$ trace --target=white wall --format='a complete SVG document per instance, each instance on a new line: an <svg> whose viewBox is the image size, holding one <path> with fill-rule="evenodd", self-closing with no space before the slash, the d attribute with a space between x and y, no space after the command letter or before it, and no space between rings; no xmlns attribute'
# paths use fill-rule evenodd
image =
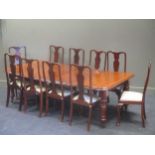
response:
<svg viewBox="0 0 155 155"><path fill-rule="evenodd" d="M9 46L16 45L26 45L28 50L28 57L36 58L41 59L48 59L48 49L50 44L57 45L65 46L66 58L68 57L68 48L72 47L83 48L87 51L87 54L89 54L89 50L93 48L97 49L122 51L123 50L127 52L128 59L127 66L129 70L135 73L135 78L131 81L132 85L137 86L143 86L144 82L144 78L146 74L146 69L148 61L151 60L152 62L152 72L150 84L151 87L155 87L155 75L154 71L155 65L155 20L59 20L54 19L50 20L3 20L4 24L6 28L4 34L5 34L4 39L6 50Z"/></svg>

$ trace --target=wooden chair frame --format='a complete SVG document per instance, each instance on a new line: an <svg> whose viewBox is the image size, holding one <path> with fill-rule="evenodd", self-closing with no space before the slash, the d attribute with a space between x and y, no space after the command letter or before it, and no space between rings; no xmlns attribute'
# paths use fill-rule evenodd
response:
<svg viewBox="0 0 155 155"><path fill-rule="evenodd" d="M119 61L120 55L123 55L124 57L124 70L122 71L126 72L126 67L127 59L126 52L123 51L119 52L108 51L107 54L107 70L109 70L109 56L112 55L113 55L114 60L113 63L113 69L115 72L119 71L119 67L120 63Z"/></svg>
<svg viewBox="0 0 155 155"><path fill-rule="evenodd" d="M122 101L121 99L117 105L117 121L116 125L119 126L120 124L120 111L122 107L122 106L127 105L140 105L141 107L141 115L142 123L142 127L145 127L146 114L145 109L145 98L146 90L148 85L150 74L151 69L151 65L150 63L148 67L147 76L145 82L144 88L143 90L142 101L134 101L136 100L130 101Z"/></svg>
<svg viewBox="0 0 155 155"><path fill-rule="evenodd" d="M70 108L69 125L73 124L72 123L73 112L73 108L74 104L76 104L80 106L83 106L88 107L89 111L88 121L87 128L88 132L90 129L90 127L92 119L92 108L96 105L92 103L93 99L94 93L92 89L92 71L90 67L86 66L80 66L73 64L71 64L70 67L70 72L69 70L70 78L71 94L70 104ZM84 79L87 78L89 84L88 85L88 96L90 97L89 100L90 98L90 103L87 102L84 98L84 89L85 91L84 83ZM73 83L75 79L73 81L73 75L72 77L73 71L74 70L76 70L77 73L76 78L77 82L76 89L77 89L79 93L78 92L78 97L75 101L74 96L74 90L75 84L73 84ZM84 77L83 72L86 71L87 69L88 75L87 73L87 77Z"/></svg>
<svg viewBox="0 0 155 155"><path fill-rule="evenodd" d="M64 48L61 46L50 45L49 48L50 53L49 54L49 61L52 62L52 56L54 56L53 61L54 63L64 63ZM59 61L60 53L62 57L61 58L60 62Z"/></svg>
<svg viewBox="0 0 155 155"><path fill-rule="evenodd" d="M123 51L119 52L108 51L107 54L107 71L111 70L110 69L109 66L110 62L109 58L111 54L113 57L113 71L116 72L120 71L120 64L119 59L122 54L124 58L123 71L124 72L126 72L127 57L126 52ZM125 84L126 83L122 84L121 83L120 88L116 88L111 90L111 91L115 92L118 98L119 99L124 89L125 91L126 87L125 89ZM129 81L127 82L129 83ZM129 84L127 85L129 86ZM127 106L126 107L127 109Z"/></svg>
<svg viewBox="0 0 155 155"><path fill-rule="evenodd" d="M29 59L22 58L23 63L24 65L27 64L27 78L23 78L24 84L23 94L24 100L24 112L28 111L27 110L28 102L28 97L34 95L38 95L39 97L39 114L40 118L42 116L43 108L43 87L41 79L40 65L39 60ZM33 74L37 74L38 77L36 82L35 78L35 75ZM37 91L36 86L38 86L39 90L40 91ZM34 68L33 64L36 63L35 68ZM24 75L22 76L25 77ZM24 74L24 70L23 73Z"/></svg>
<svg viewBox="0 0 155 155"><path fill-rule="evenodd" d="M104 57L103 60L104 58L104 64L101 65L103 65L103 69L105 72L106 68L106 52L105 51L101 51L100 49L100 51L93 49L94 50L90 50L89 64L91 67L93 54L95 54L95 59L94 57L95 61L94 68L98 70L100 68L101 64L101 58Z"/></svg>
<svg viewBox="0 0 155 155"><path fill-rule="evenodd" d="M62 81L61 68L60 64L47 62L48 61L43 61L42 64L43 73L44 81L46 89L46 116L47 114L49 109L48 108L49 104L48 101L49 103L49 98L56 99L61 101L61 121L65 120L64 119L64 103L65 99L69 96L65 96L64 91L65 91ZM59 88L59 93L57 92L58 90ZM56 79L57 78L59 79Z"/></svg>
<svg viewBox="0 0 155 155"><path fill-rule="evenodd" d="M69 64L83 65L84 65L85 57L85 53L84 49L78 48L70 48L69 51ZM82 56L82 64L80 64L80 58L79 54L80 56L80 52ZM73 63L72 60L72 55L73 57Z"/></svg>
<svg viewBox="0 0 155 155"><path fill-rule="evenodd" d="M13 53L14 56L14 54L17 55L21 56L21 55L20 51L21 53L21 49L24 49L24 58L27 58L27 55L26 46L12 46L10 47L9 48L9 53L12 54L12 48L14 51L15 49L15 53Z"/></svg>
<svg viewBox="0 0 155 155"><path fill-rule="evenodd" d="M6 104L7 108L9 105L10 93L11 91L11 99L12 103L15 95L14 92L14 91L18 89L19 91L20 89L20 94L22 94L23 89L22 71L22 66L21 66L22 64L21 57L17 55L13 55L6 53L4 54L5 70L7 82L7 97ZM16 59L17 58L19 62L18 67L15 63ZM16 68L17 66L19 70L19 74L17 76L16 70L17 72ZM20 104L22 101L22 95L20 97ZM10 69L10 74L8 71L9 67ZM19 110L21 110L21 108L19 105ZM18 80L19 86L17 83Z"/></svg>

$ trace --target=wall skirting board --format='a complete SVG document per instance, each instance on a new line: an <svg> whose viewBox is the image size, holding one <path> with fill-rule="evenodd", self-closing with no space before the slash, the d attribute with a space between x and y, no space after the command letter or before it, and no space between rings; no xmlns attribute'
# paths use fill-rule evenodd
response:
<svg viewBox="0 0 155 155"><path fill-rule="evenodd" d="M136 89L139 90L144 88L140 86L141 87L135 86L130 86L131 89ZM155 90L155 87L149 87L146 89L151 90Z"/></svg>

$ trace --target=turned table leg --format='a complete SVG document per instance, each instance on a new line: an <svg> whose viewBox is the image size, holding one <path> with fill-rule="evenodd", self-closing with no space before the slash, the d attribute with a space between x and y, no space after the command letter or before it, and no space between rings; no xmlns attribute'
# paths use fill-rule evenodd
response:
<svg viewBox="0 0 155 155"><path fill-rule="evenodd" d="M101 123L103 123L107 121L107 107L108 99L107 101L108 94L108 90L104 90L100 92L101 101L100 102L100 106L99 104L100 108L100 119Z"/></svg>

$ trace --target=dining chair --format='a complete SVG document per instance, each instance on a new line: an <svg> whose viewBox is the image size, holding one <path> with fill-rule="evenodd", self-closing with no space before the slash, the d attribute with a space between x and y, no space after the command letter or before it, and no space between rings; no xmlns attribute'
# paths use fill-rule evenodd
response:
<svg viewBox="0 0 155 155"><path fill-rule="evenodd" d="M89 110L88 118L87 129L89 132L92 118L92 110L93 108L100 99L99 97L95 96L92 87L92 71L90 67L86 66L80 66L73 64L71 64L70 67L69 75L71 90L70 108L69 123L70 126L72 124L72 120L73 114L74 105L77 105L81 107L87 107ZM78 93L74 94L74 87L76 87L78 91ZM85 88L88 89L87 93L85 92Z"/></svg>
<svg viewBox="0 0 155 155"><path fill-rule="evenodd" d="M41 69L39 60L29 59L22 58L22 66L23 70L22 74L24 85L23 92L24 108L24 112L28 111L27 110L28 104L28 99L32 96L39 96L39 114L40 118L42 116L43 108L43 93L45 93L45 88L42 83L41 74L42 74L40 69L40 67Z"/></svg>
<svg viewBox="0 0 155 155"><path fill-rule="evenodd" d="M117 72L123 70L121 71L126 72L127 57L126 52L122 51L120 52L108 51L107 54L107 70L110 71L108 70L112 71L110 70ZM122 56L122 61L124 62L121 62L121 58ZM122 64L120 67L120 63Z"/></svg>
<svg viewBox="0 0 155 155"><path fill-rule="evenodd" d="M23 58L27 58L27 55L26 46L13 46L9 47L9 53L13 55L17 55L23 57Z"/></svg>
<svg viewBox="0 0 155 155"><path fill-rule="evenodd" d="M85 57L85 50L80 48L70 48L69 51L69 64L71 64L84 65Z"/></svg>
<svg viewBox="0 0 155 155"><path fill-rule="evenodd" d="M12 46L10 47L9 48L9 52L10 54L19 56L25 58L27 58L27 55L26 46ZM19 64L19 61L18 57L16 57L15 62L15 64ZM16 98L18 98L19 94L17 93L17 89L15 89Z"/></svg>
<svg viewBox="0 0 155 155"><path fill-rule="evenodd" d="M127 56L126 52L122 51L120 52L108 51L107 54L107 71L122 72L126 72L127 60ZM115 92L118 98L119 99L124 89L125 91L125 83L124 83L119 86L111 90L111 91Z"/></svg>
<svg viewBox="0 0 155 155"><path fill-rule="evenodd" d="M4 56L5 67L5 71L7 82L7 96L6 105L8 108L9 104L10 94L11 92L11 101L12 103L15 95L14 92L15 90L19 90L20 91L20 95L23 96L21 95L23 90L22 71L22 66L21 57L17 55L16 57L16 55L12 55L8 53L5 53ZM15 63L17 57L18 59L18 63L19 61L18 67ZM20 97L20 103L22 102L22 98ZM18 70L18 75L17 73ZM20 106L19 109L20 111Z"/></svg>
<svg viewBox="0 0 155 155"><path fill-rule="evenodd" d="M64 108L65 100L70 97L70 93L71 94L69 89L65 88L64 84L62 80L62 76L61 65L57 63L52 63L45 61L42 62L43 74L44 80L46 91L46 115L48 114L49 108L49 104L50 104L49 100L50 98L58 101L61 101L61 121L63 121L64 117Z"/></svg>
<svg viewBox="0 0 155 155"><path fill-rule="evenodd" d="M61 46L50 45L49 48L50 53L49 54L49 60L50 62L59 63L64 63L64 48Z"/></svg>
<svg viewBox="0 0 155 155"><path fill-rule="evenodd" d="M145 109L145 97L148 84L150 75L151 65L150 63L148 66L147 76L146 78L144 87L143 92L129 91L125 91L123 92L119 101L117 105L117 121L116 125L119 126L120 124L120 112L121 108L125 105L140 105L141 107L141 113L142 127L145 127L146 114Z"/></svg>
<svg viewBox="0 0 155 155"><path fill-rule="evenodd" d="M106 52L104 51L100 51L93 49L94 50L90 50L89 62L89 66L90 66L95 69L97 70L101 69L101 70L105 71L106 67Z"/></svg>

